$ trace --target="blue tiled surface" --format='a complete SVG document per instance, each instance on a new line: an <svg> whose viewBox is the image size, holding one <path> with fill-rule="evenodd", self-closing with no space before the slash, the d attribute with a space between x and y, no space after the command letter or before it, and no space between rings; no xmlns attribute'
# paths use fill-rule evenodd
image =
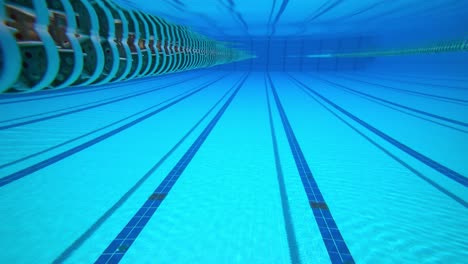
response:
<svg viewBox="0 0 468 264"><path fill-rule="evenodd" d="M224 77L220 77L220 78L203 85L199 88L151 112L128 123L106 133L88 141L75 147L32 165L16 172L6 176L0 179L0 188L15 181L31 174L46 167L70 156L77 153L102 141L133 126L180 102L199 92L208 87L214 83L222 79Z"/></svg>
<svg viewBox="0 0 468 264"><path fill-rule="evenodd" d="M279 189L281 201L282 210L288 244L290 259L291 263L300 264L302 263L300 257L299 249L297 241L297 238L293 223L289 202L289 198L288 193L286 189L283 170L282 168L278 146L278 142L274 126L273 116L271 103L270 96L268 90L268 86L265 78L265 88L269 118L270 128L272 140L273 150L275 160L275 164L277 175Z"/></svg>
<svg viewBox="0 0 468 264"><path fill-rule="evenodd" d="M296 82L305 88L309 91L323 100L336 109L372 132L393 145L403 151L417 159L428 166L441 173L447 177L461 184L466 187L468 187L468 178L453 170L445 166L417 151L399 141L387 134L364 121L349 112L320 94L316 91L312 89L302 82L291 76Z"/></svg>
<svg viewBox="0 0 468 264"><path fill-rule="evenodd" d="M443 101L448 100L446 101L451 101L459 103L468 103L468 100L461 99L452 97L438 95L430 93L428 93L406 89L399 88L375 82L371 82L367 81L361 79L362 77L358 79L356 78L352 78L348 76L341 76L341 75L338 77L345 79L366 84L370 84L371 85L385 88L391 90L393 90L404 93L409 94L435 99Z"/></svg>
<svg viewBox="0 0 468 264"><path fill-rule="evenodd" d="M446 122L465 127L468 127L468 123L467 123L442 116L434 114L401 104L372 95L371 94L356 90L346 86L323 78L318 78L317 76L317 78L334 86L342 89L356 93L375 100L407 110L423 115L436 119L438 119Z"/></svg>
<svg viewBox="0 0 468 264"><path fill-rule="evenodd" d="M331 114L346 125L373 145L382 151L397 162L410 171L415 175L427 183L431 185L436 189L449 197L464 207L468 209L468 203L462 198L456 194L442 186L436 182L427 177L404 161L400 158L390 152L386 149L354 126L331 110L328 106L326 106L324 102L320 101L311 94L308 90L301 86L299 86L302 90L306 92L306 94L316 102L327 110Z"/></svg>
<svg viewBox="0 0 468 264"><path fill-rule="evenodd" d="M330 257L331 263L344 263L348 264L355 263L348 248L331 214L323 196L314 178L307 162L290 124L270 76L268 75L269 82L272 90L274 99L276 103L283 125L299 174L311 208L326 248Z"/></svg>
<svg viewBox="0 0 468 264"><path fill-rule="evenodd" d="M226 102L196 140L178 162L174 167L141 207L117 236L104 251L95 263L117 263L119 262L141 232L149 220L153 215L179 178L208 136L236 95L248 77L246 76Z"/></svg>
<svg viewBox="0 0 468 264"><path fill-rule="evenodd" d="M64 116L71 114L77 113L107 105L122 101L147 94L151 93L176 85L186 82L184 81L178 81L171 84L164 85L160 87L151 88L151 89L134 93L128 94L130 95L118 96L111 100L99 100L98 103L80 108L58 113L25 121L21 121L16 123L5 125L0 126L0 130L4 130L22 126L40 122ZM194 77L193 80L198 77Z"/></svg>

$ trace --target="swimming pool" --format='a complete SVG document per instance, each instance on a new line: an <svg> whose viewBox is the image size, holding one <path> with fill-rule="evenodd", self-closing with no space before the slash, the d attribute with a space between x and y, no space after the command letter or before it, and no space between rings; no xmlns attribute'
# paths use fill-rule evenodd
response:
<svg viewBox="0 0 468 264"><path fill-rule="evenodd" d="M220 40L232 41L258 57L217 67L123 81L97 86L81 86L35 93L0 93L0 263L209 263L464 263L468 259L467 192L468 178L468 70L466 51L439 54L397 56L363 55L345 45L375 45L375 37L354 38L349 34L342 41L330 36L322 40L282 36L227 36ZM337 57L305 57L319 51L323 54L342 54ZM236 1L233 12L251 14ZM275 1L272 11L279 12L284 4ZM289 27L277 22L279 35ZM199 8L186 3L186 10ZM117 1L124 6L133 1ZM457 35L457 30L446 34Z"/></svg>

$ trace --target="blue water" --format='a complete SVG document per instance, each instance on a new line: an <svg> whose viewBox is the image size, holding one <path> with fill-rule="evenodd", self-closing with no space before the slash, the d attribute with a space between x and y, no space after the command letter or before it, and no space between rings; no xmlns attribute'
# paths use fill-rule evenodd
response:
<svg viewBox="0 0 468 264"><path fill-rule="evenodd" d="M380 49L398 49L467 40L464 12L468 7L467 1L313 1L160 1L118 0L119 4L164 17L173 22L192 26L194 30L222 41L234 41L235 45L256 55L254 59L210 68L99 86L75 87L58 91L0 95L0 263L137 263L465 263L468 258L468 56L466 51L397 56L338 58L307 58L309 54L366 51Z"/></svg>

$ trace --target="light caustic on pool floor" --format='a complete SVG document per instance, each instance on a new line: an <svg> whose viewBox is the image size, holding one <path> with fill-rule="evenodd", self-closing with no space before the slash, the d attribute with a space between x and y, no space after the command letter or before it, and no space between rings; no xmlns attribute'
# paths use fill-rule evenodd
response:
<svg viewBox="0 0 468 264"><path fill-rule="evenodd" d="M221 72L195 72L153 80L147 79L89 90L73 90L36 95L4 96L0 98L0 110L11 114L0 120L1 152L0 228L2 235L0 246L10 249L0 255L2 262L43 262L152 263L185 262L252 263L393 263L403 260L409 263L462 263L466 250L464 221L467 204L467 163L463 155L467 142L466 106L468 97L466 88L448 80L430 88L419 83L428 81L393 75L384 80L374 73L344 74L229 74ZM52 241L45 247L44 240Z"/></svg>

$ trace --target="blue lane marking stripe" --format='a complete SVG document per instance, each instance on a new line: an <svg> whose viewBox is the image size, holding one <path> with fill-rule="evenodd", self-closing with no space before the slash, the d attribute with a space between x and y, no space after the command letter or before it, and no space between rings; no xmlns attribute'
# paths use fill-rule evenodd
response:
<svg viewBox="0 0 468 264"><path fill-rule="evenodd" d="M434 114L410 107L397 103L388 100L363 92L353 89L341 84L322 78L318 77L315 77L318 79L330 84L334 86L345 90L354 92L358 94L360 94L366 97L374 99L378 101L399 107L419 114L424 115L451 123L466 127L468 127L468 123L448 118Z"/></svg>
<svg viewBox="0 0 468 264"><path fill-rule="evenodd" d="M177 95L160 102L142 110L135 113L113 122L102 127L96 129L63 142L34 153L28 155L13 161L5 163L0 165L0 170L7 167L29 159L45 153L81 139L103 130L123 122L139 115L149 111L159 106L176 99L177 98L196 90L197 88L193 88L193 89L183 92Z"/></svg>
<svg viewBox="0 0 468 264"><path fill-rule="evenodd" d="M276 105L294 158L301 180L309 201L309 203L320 231L321 235L332 263L354 263L353 258L334 220L322 194L315 180L292 128L290 124L270 76L268 73L268 78Z"/></svg>
<svg viewBox="0 0 468 264"><path fill-rule="evenodd" d="M150 77L140 79L136 79L110 84L104 85L100 85L90 88L89 86L71 87L63 89L53 90L45 90L32 93L6 94L0 94L0 105L40 100L73 95L86 93L90 93L105 90L117 88L124 86L139 84L153 81L154 80ZM176 73L165 76L161 76L157 79L173 79L173 77L177 77L182 73ZM8 101L15 98L24 98L22 99Z"/></svg>
<svg viewBox="0 0 468 264"><path fill-rule="evenodd" d="M352 78L353 77L339 75L339 77L357 82L365 83L370 85L377 86L389 89L411 94L418 95L422 97L431 98L436 100L454 103L460 103L464 105L468 102L468 100L459 99L450 97L432 94L411 90L394 87L382 84L371 82L365 81L360 79Z"/></svg>
<svg viewBox="0 0 468 264"><path fill-rule="evenodd" d="M439 121L426 117L417 114L410 111L399 108L398 107L383 103L375 99L367 97L363 95L361 95L352 91L345 91L363 99L377 104L379 105L396 111L425 121L445 127L451 129L467 134L468 130L464 130L464 128L459 128L455 126L447 124L441 121ZM305 90L302 86L300 88ZM309 93L309 91L306 92Z"/></svg>
<svg viewBox="0 0 468 264"><path fill-rule="evenodd" d="M344 109L323 96L303 83L292 76L289 76L299 84L332 106L339 111L358 123L365 127L369 130L401 150L408 154L417 159L428 166L441 173L447 177L463 185L464 186L468 186L468 178L439 163L420 153L395 139L367 123Z"/></svg>
<svg viewBox="0 0 468 264"><path fill-rule="evenodd" d="M210 133L233 100L242 86L245 82L248 76L246 76L237 87L233 93L203 131L169 173L150 196L117 236L104 251L95 263L118 263L133 243L154 214L184 171L187 166L200 148Z"/></svg>
<svg viewBox="0 0 468 264"><path fill-rule="evenodd" d="M19 171L4 177L0 179L0 188L10 183L15 181L44 168L70 156L96 144L102 141L143 121L168 108L193 95L210 86L214 83L222 79L223 77L208 83L196 90L172 102L149 113L126 124L95 138L77 146L54 156L30 166Z"/></svg>
<svg viewBox="0 0 468 264"><path fill-rule="evenodd" d="M81 90L76 92L74 88L71 92L69 89L63 90L58 90L53 92L53 95L47 96L42 96L40 95L44 95L39 92L38 94L34 93L32 94L28 94L27 99L21 99L9 101L0 101L0 105L12 104L17 103L33 101L49 99L54 98L87 93L115 88L117 87L109 87L106 86L102 87L98 87L94 89L90 89L86 90L80 89ZM11 98L6 98L0 97L0 100L14 99L13 95ZM119 86L123 86L125 85L121 85Z"/></svg>
<svg viewBox="0 0 468 264"><path fill-rule="evenodd" d="M363 99L377 104L382 106L413 117L444 127L461 132L467 134L468 132L466 129L457 127L453 125L448 124L442 121L438 121L428 117L423 116L407 110L402 109L398 107L383 103L375 99L350 91L345 90L345 91ZM303 89L305 88L301 87L299 88ZM308 90L307 93L309 93Z"/></svg>
<svg viewBox="0 0 468 264"><path fill-rule="evenodd" d="M33 114L18 117L14 118L0 120L0 123L4 123L13 122L21 120L49 114L51 114L68 110L76 108L83 107L96 104L103 102L109 101L115 99L121 98L126 96L135 94L135 91L132 92L123 94L115 96L109 97L95 101L90 102L76 105L63 108L44 112ZM149 88L143 89L142 90L146 91L154 89L154 86L153 88ZM193 79L188 79L185 81L190 81ZM133 84L131 85L137 85L135 84L131 83ZM165 88L167 87L163 87L161 88Z"/></svg>
<svg viewBox="0 0 468 264"><path fill-rule="evenodd" d="M429 80L448 81L453 82L455 81L468 82L468 79L464 79L459 76L447 76L439 75L435 76L429 75L410 75L406 74L402 75L401 73L396 74L395 72L389 74L388 72L378 73L380 72L369 72L367 73L372 73L380 75L391 76L401 78L405 78L425 80Z"/></svg>
<svg viewBox="0 0 468 264"><path fill-rule="evenodd" d="M449 85L437 84L425 83L417 82L406 80L397 79L393 78L388 78L388 75L384 75L387 77L383 77L373 74L361 74L363 73L359 74L362 75L370 77L376 79L381 79L389 81L396 82L411 84L415 84L419 85L436 87L449 88L457 89L461 89L465 90L468 89L467 87L453 86Z"/></svg>
<svg viewBox="0 0 468 264"><path fill-rule="evenodd" d="M271 133L274 156L280 195L283 214L283 218L285 223L285 229L287 237L291 263L296 264L302 264L297 244L296 233L294 229L293 223L290 210L288 194L286 188L284 180L284 175L281 164L276 134L274 126L273 117L272 113L269 92L265 77L264 82L265 90L268 109L270 128Z"/></svg>
<svg viewBox="0 0 468 264"><path fill-rule="evenodd" d="M84 243L101 227L103 223L117 211L138 189L161 165L164 162L183 144L186 140L215 109L230 93L234 88L234 87L227 91L201 118L169 151L152 167L130 188L128 190L118 201L103 214L81 235L58 256L52 263L57 264L62 263L68 259L73 253L76 250ZM241 81L239 80L237 83Z"/></svg>
<svg viewBox="0 0 468 264"><path fill-rule="evenodd" d="M72 114L99 107L111 104L136 97L154 92L160 90L192 80L197 78L200 76L196 76L186 80L180 81L170 84L164 85L160 87L154 88L141 92L140 92L115 99L109 101L103 102L89 106L80 108L77 109L55 114L49 116L43 117L38 118L12 124L0 126L0 130L4 130L25 125L36 123Z"/></svg>
<svg viewBox="0 0 468 264"><path fill-rule="evenodd" d="M460 197L459 197L424 175L419 171L412 167L401 159L396 156L372 139L359 130L354 126L334 112L326 105L313 96L309 91L302 87L296 84L300 89L306 93L306 95L313 99L316 102L323 107L330 113L358 134L364 138L373 145L412 172L418 177L425 181L441 192L448 196L454 200L458 203L465 207L468 207L468 203Z"/></svg>

